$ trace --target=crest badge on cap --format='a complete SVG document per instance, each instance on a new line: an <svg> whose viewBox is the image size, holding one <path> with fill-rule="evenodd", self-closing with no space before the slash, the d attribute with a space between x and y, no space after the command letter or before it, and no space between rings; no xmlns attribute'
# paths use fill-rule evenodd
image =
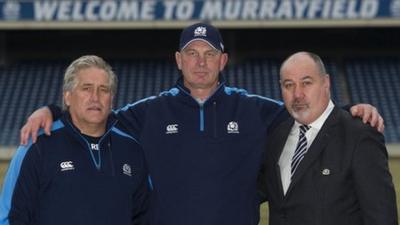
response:
<svg viewBox="0 0 400 225"><path fill-rule="evenodd" d="M213 48L222 52L224 52L224 50L223 41L220 33L218 29L210 24L204 23L197 23L192 25L191 25L182 30L181 36L180 37L179 48L180 52L182 50L192 42L198 40L203 41L210 45Z"/></svg>
<svg viewBox="0 0 400 225"><path fill-rule="evenodd" d="M194 31L194 35L195 37L202 36L204 37L207 36L207 31L206 27L202 26L197 27Z"/></svg>

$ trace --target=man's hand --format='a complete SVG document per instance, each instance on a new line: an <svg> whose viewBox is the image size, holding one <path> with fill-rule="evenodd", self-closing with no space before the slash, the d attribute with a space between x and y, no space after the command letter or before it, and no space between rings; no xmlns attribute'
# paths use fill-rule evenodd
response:
<svg viewBox="0 0 400 225"><path fill-rule="evenodd" d="M373 127L377 128L378 131L382 133L384 132L384 121L377 109L373 106L369 104L359 104L352 106L350 109L352 116L356 117L360 117L364 123L368 123Z"/></svg>
<svg viewBox="0 0 400 225"><path fill-rule="evenodd" d="M39 128L44 128L44 131L46 135L50 135L51 128L53 121L52 115L50 110L46 107L42 107L34 112L32 115L30 115L26 123L22 128L20 131L20 145L24 145L28 144L29 138L30 137L32 138L32 142L35 143L37 139L38 133Z"/></svg>

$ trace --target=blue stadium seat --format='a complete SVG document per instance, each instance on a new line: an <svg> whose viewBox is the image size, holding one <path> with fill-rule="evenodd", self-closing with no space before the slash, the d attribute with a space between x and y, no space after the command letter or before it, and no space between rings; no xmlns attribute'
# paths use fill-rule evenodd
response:
<svg viewBox="0 0 400 225"><path fill-rule="evenodd" d="M352 102L367 102L376 106L385 119L385 137L387 142L399 142L400 138L400 124L399 120L400 116L400 92L398 88L400 85L400 58L369 58L367 59L350 59L346 61L346 66L347 80L350 91Z"/></svg>
<svg viewBox="0 0 400 225"><path fill-rule="evenodd" d="M63 61L32 61L23 62L0 68L0 130L0 146L12 146L18 144L19 130L26 117L35 109L49 103L56 103L61 105L62 87L62 80L65 69L69 62ZM348 84L351 102L367 102L376 105L386 120L386 138L388 142L400 142L400 125L397 119L400 118L400 94L398 88L400 84L400 59L379 58L377 59L353 59L345 61L343 70ZM174 61L168 61L160 59L144 59L142 60L115 60L110 62L119 78L119 88L115 100L114 107L118 108L150 95L155 95L173 86L179 74ZM224 72L228 85L244 88L250 93L277 99L281 99L279 84L279 70L281 59L261 58L247 60L227 67ZM346 103L344 94L339 85L339 66L334 60L324 59L328 72L331 76L333 97L339 106Z"/></svg>

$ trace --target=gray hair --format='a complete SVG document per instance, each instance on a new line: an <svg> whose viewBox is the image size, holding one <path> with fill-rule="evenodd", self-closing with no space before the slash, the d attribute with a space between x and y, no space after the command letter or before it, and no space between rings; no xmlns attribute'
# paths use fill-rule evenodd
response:
<svg viewBox="0 0 400 225"><path fill-rule="evenodd" d="M64 76L63 87L63 92L72 91L76 87L77 83L77 78L76 80L77 75L81 70L90 68L94 67L105 71L108 77L110 87L112 96L116 95L117 87L117 78L110 65L102 58L95 55L86 55L80 57L72 62L67 68ZM63 109L68 109L65 103L63 99Z"/></svg>

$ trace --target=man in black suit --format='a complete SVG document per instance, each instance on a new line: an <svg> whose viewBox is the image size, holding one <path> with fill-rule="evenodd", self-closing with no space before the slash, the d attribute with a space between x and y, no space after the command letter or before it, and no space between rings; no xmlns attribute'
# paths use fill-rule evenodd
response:
<svg viewBox="0 0 400 225"><path fill-rule="evenodd" d="M278 126L268 140L267 155L263 171L260 176L260 184L268 199L270 216L269 225L389 225L398 224L395 192L388 166L388 157L383 135L373 128L363 123L357 118L352 117L349 112L344 111L334 105L330 98L330 81L320 57L315 54L307 52L299 52L288 57L281 66L280 75L280 83L285 106L292 117Z"/></svg>

